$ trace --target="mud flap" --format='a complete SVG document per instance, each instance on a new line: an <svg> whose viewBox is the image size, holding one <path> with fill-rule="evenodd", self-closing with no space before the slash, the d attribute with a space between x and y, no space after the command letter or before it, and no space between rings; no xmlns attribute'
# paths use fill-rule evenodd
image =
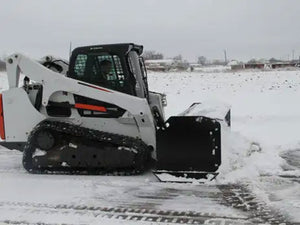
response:
<svg viewBox="0 0 300 225"><path fill-rule="evenodd" d="M169 118L166 123L166 128L157 130L157 157L158 157L156 170L154 171L155 175L159 175L165 172L176 177L198 178L206 178L207 174L215 174L221 163L221 125L216 119L200 116L175 116Z"/></svg>
<svg viewBox="0 0 300 225"><path fill-rule="evenodd" d="M23 151L24 147L26 143L27 142L0 142L0 146L2 146L11 150L16 150Z"/></svg>

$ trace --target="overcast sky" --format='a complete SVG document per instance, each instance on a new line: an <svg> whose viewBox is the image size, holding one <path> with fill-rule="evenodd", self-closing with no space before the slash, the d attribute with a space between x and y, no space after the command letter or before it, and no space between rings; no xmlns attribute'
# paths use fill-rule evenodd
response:
<svg viewBox="0 0 300 225"><path fill-rule="evenodd" d="M68 57L70 40L73 44L73 47L85 45L127 42L134 42L138 44L143 44L146 50L154 50L164 53L166 57L180 54L191 61L196 61L197 56L203 55L209 58L223 58L223 49L227 50L228 58L233 59L247 60L254 57L259 58L268 58L273 57L285 59L292 58L292 51L297 59L300 54L300 0L294 0L160 0L28 0L0 0L0 19L1 23L0 38L0 55L21 52L35 58L50 54Z"/></svg>

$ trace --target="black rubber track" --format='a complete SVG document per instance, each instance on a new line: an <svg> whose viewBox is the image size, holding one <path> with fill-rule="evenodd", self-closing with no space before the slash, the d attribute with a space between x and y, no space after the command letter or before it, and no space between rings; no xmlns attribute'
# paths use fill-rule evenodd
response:
<svg viewBox="0 0 300 225"><path fill-rule="evenodd" d="M149 164L151 151L149 147L140 139L117 134L114 134L100 131L86 128L64 122L52 121L45 120L38 124L32 131L29 136L23 152L23 165L26 170L31 173L47 173L70 174L95 174L118 175L128 175L139 174L143 172L147 169ZM36 150L37 146L36 135L43 130L47 130L54 131L61 134L66 135L71 135L75 137L85 138L89 140L95 141L110 145L112 144L115 146L128 148L136 150L135 157L130 168L107 168L88 169L64 167L58 168L52 168L45 165L34 166L33 160L33 156Z"/></svg>

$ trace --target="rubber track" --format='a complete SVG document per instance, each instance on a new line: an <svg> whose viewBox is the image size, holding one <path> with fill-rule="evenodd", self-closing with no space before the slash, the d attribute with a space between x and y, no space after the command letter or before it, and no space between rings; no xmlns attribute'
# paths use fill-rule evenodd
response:
<svg viewBox="0 0 300 225"><path fill-rule="evenodd" d="M35 135L40 131L44 129L48 129L56 131L56 132L77 137L82 137L87 139L104 143L111 144L121 147L125 147L136 150L136 155L134 164L132 169L109 171L103 170L99 171L97 168L97 174L114 175L133 175L142 173L147 168L147 164L149 159L150 151L147 145L140 139L122 135L105 132L86 128L71 124L63 122L53 121L46 121L41 122L33 129L28 138L28 140L24 148L23 157L23 165L25 169L31 173L47 173L70 174L80 174L91 173L91 171L74 170L62 167L62 170L55 171L50 168L46 169L34 168L28 163L32 159L32 155L35 150Z"/></svg>

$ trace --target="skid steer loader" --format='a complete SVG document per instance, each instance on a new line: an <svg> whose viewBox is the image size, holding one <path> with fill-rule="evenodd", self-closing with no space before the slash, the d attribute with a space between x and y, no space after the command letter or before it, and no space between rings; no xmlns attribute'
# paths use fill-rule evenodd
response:
<svg viewBox="0 0 300 225"><path fill-rule="evenodd" d="M214 108L207 110L203 104L195 103L179 116L173 116L165 121L163 109L166 105L166 95L149 91L147 80L147 73L142 56L143 46L129 43L80 47L73 50L69 62L49 56L45 57L38 62L20 54L14 54L6 59L9 88L0 95L0 135L3 140L0 144L8 148L23 151L23 167L31 173L72 173L115 174L119 175L140 173L151 167L156 175L161 179L166 175L200 178L206 176L209 172L215 174L221 163L221 127L230 125L230 110L226 107L222 112L214 113Z"/></svg>

